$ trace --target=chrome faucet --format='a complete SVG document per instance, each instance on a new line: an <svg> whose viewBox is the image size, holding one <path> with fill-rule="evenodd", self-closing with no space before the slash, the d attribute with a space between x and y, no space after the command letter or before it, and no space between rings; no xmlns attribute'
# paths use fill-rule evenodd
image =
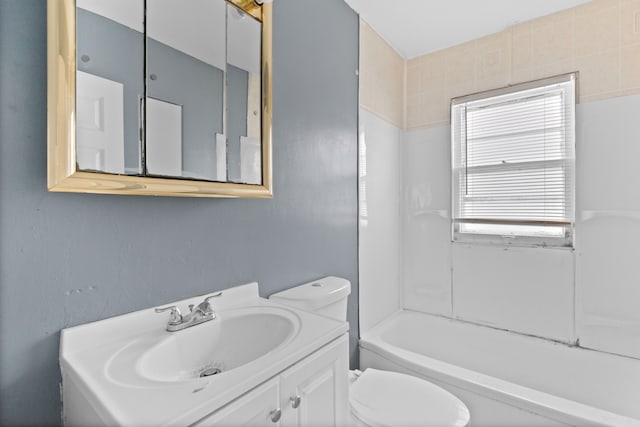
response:
<svg viewBox="0 0 640 427"><path fill-rule="evenodd" d="M171 306L154 309L156 313L161 313L170 310L170 316L166 328L167 331L174 332L212 320L216 317L214 309L210 302L211 299L222 295L221 291L207 297L199 304L195 307L193 304L189 305L190 313L183 316L177 306Z"/></svg>

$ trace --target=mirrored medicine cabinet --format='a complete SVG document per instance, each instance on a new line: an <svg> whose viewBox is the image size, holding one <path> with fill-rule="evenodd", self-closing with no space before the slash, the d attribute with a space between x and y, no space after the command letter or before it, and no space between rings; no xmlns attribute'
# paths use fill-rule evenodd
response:
<svg viewBox="0 0 640 427"><path fill-rule="evenodd" d="M206 197L270 197L272 193L271 146L271 4L252 0L48 0L48 186L50 191Z"/></svg>

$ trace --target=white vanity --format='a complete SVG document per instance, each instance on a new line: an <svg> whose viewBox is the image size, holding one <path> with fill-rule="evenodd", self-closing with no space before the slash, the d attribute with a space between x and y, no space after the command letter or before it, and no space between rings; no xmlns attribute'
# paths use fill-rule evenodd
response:
<svg viewBox="0 0 640 427"><path fill-rule="evenodd" d="M189 425L200 426L266 425L303 426L311 425L340 426L348 425L348 323L282 306L259 297L257 282L224 290L221 295L209 300L215 314L213 319L173 332L167 332L169 313L156 314L153 308L63 330L61 334L60 364L62 372L63 422L70 426L128 425L133 426ZM192 303L196 308L209 294L174 303L182 312L193 313Z"/></svg>

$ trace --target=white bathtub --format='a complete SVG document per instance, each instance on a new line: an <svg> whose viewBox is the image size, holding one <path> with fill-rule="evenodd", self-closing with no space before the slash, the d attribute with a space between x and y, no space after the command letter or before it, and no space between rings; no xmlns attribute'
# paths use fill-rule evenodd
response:
<svg viewBox="0 0 640 427"><path fill-rule="evenodd" d="M360 341L360 369L371 367L412 374L426 379L441 386L458 396L470 409L472 426L560 426L564 425L587 426L640 426L640 360L583 349L536 338L430 315L406 310L397 313L363 335Z"/></svg>

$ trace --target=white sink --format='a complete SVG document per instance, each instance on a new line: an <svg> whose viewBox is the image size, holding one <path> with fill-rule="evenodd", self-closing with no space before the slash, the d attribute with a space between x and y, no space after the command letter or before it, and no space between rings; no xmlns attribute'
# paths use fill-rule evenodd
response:
<svg viewBox="0 0 640 427"><path fill-rule="evenodd" d="M266 355L290 341L299 329L299 320L288 311L282 309L269 307L253 307L218 312L215 319L177 332L168 333L156 343L147 349L141 349L136 345L128 347L136 353L131 355L136 358L134 375L154 381L167 382L187 381L215 375L221 375ZM109 369L114 377L122 377L113 371L123 366L115 360ZM126 375L132 375L131 369L125 369ZM127 360L131 358L124 355Z"/></svg>
<svg viewBox="0 0 640 427"><path fill-rule="evenodd" d="M63 330L61 334L60 363L63 381L64 419L76 425L188 425L237 398L347 331L348 324L314 314L281 306L259 297L257 283L225 289L213 303L216 315L215 319L175 332L166 331L168 314L156 314L152 308ZM189 304L199 304L207 294L171 303L185 312Z"/></svg>

